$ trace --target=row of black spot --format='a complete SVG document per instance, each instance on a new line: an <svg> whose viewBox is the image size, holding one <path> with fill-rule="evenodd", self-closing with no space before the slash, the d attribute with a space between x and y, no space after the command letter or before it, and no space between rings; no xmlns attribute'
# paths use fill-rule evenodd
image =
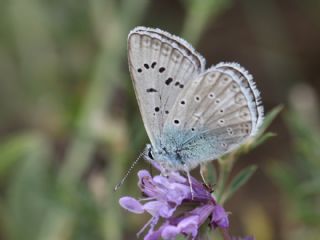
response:
<svg viewBox="0 0 320 240"><path fill-rule="evenodd" d="M165 82L165 83L168 87L173 81L173 80L170 76ZM149 88L145 90L147 91L145 92L152 93L157 92L157 90L153 88ZM184 86L184 85L177 81L175 84L175 86L181 88L181 90Z"/></svg>
<svg viewBox="0 0 320 240"><path fill-rule="evenodd" d="M169 77L165 82L165 83L168 87L173 81L173 78L171 77ZM184 85L177 81L174 85L182 89L184 86ZM150 89L145 90L150 93L155 92L157 92L157 90L152 88L148 88ZM158 71L161 73L163 73L166 69L164 67L160 67ZM157 63L155 62L154 61L151 65L151 68L154 69L154 67L155 67ZM150 67L149 65L145 63L144 66L145 69L149 69ZM142 69L140 68L136 70L140 73L142 72Z"/></svg>
<svg viewBox="0 0 320 240"><path fill-rule="evenodd" d="M160 108L159 107L155 107L154 111L155 109L155 112L159 112L160 110ZM166 109L165 114L169 114L169 111L167 110Z"/></svg>
<svg viewBox="0 0 320 240"><path fill-rule="evenodd" d="M161 67L157 70L161 73L163 73L166 69L163 67ZM144 66L144 68L148 70L149 68L150 70L150 68L149 64L146 63L142 66ZM157 64L158 63L154 62L151 64L151 68L154 69ZM137 70L140 74L142 72L142 68L138 68Z"/></svg>

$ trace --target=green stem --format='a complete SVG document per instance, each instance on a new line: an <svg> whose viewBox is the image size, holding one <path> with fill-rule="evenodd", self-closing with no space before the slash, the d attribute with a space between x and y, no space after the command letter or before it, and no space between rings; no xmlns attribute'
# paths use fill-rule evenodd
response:
<svg viewBox="0 0 320 240"><path fill-rule="evenodd" d="M227 230L228 229L220 228L220 232L224 240L231 240L231 237Z"/></svg>
<svg viewBox="0 0 320 240"><path fill-rule="evenodd" d="M226 168L225 164L219 162L219 175L217 185L217 192L216 197L217 195L217 201L220 203L221 198L223 190L224 190L227 179L228 172Z"/></svg>
<svg viewBox="0 0 320 240"><path fill-rule="evenodd" d="M201 36L208 22L213 19L217 17L219 13L220 13L230 4L228 0L202 0L200 1L196 0L191 1L186 1L187 15L183 29L182 33L182 37L194 44L198 43Z"/></svg>
<svg viewBox="0 0 320 240"><path fill-rule="evenodd" d="M219 175L217 185L217 202L221 204L223 204L222 199L223 194L231 171L233 167L234 160L234 156L233 155L229 155L228 158L218 160L219 166Z"/></svg>

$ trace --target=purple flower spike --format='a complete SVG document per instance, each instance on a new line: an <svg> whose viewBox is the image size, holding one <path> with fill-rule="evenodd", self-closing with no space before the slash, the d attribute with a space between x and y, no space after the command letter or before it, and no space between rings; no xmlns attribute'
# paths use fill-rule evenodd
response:
<svg viewBox="0 0 320 240"><path fill-rule="evenodd" d="M199 234L199 228L209 220L211 228L219 227L226 228L229 226L228 216L223 207L217 204L209 189L194 178L191 178L191 182L193 191L193 199L188 180L177 172L173 172L166 176L159 175L152 177L150 173L144 169L138 172L139 179L138 184L145 198L139 201L131 197L122 197L119 201L120 205L125 209L131 212L139 214L147 211L152 217L149 221L138 234L139 235L147 228L150 228L143 240L160 240L158 239L171 240L175 239L179 235L183 235L188 237L188 239L197 239ZM159 219L162 223L158 226Z"/></svg>

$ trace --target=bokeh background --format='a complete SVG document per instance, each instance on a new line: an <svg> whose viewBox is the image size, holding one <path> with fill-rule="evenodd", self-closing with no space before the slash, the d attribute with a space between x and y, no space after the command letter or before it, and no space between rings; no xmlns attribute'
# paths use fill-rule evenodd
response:
<svg viewBox="0 0 320 240"><path fill-rule="evenodd" d="M137 169L149 168L148 164L141 162L120 190L113 193L113 188L148 141L138 109L128 71L126 46L127 34L134 27L138 25L157 27L183 37L194 45L207 60L208 66L223 61L238 61L253 74L261 93L266 112L282 104L283 109L268 130L278 134L253 151L241 157L234 171L255 163L259 168L252 178L225 206L230 213L231 232L236 235L254 234L258 240L283 239L320 239L320 126L319 122L320 64L320 0L89 0L1 0L0 8L0 239L65 240L136 239L135 234L147 220L149 216L135 216L124 211L118 204L119 197L125 195L139 196L136 174Z"/></svg>

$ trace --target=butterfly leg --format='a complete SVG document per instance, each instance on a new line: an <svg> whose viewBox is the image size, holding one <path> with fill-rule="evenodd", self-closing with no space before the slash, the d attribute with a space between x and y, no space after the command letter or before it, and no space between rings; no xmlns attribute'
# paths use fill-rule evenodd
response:
<svg viewBox="0 0 320 240"><path fill-rule="evenodd" d="M202 163L201 165L200 163L200 174L204 184L207 186L209 186L205 178L205 177L207 174L207 169L206 164Z"/></svg>
<svg viewBox="0 0 320 240"><path fill-rule="evenodd" d="M190 189L192 200L194 199L194 193L191 180L190 172L187 170L185 170L185 171L187 175Z"/></svg>

